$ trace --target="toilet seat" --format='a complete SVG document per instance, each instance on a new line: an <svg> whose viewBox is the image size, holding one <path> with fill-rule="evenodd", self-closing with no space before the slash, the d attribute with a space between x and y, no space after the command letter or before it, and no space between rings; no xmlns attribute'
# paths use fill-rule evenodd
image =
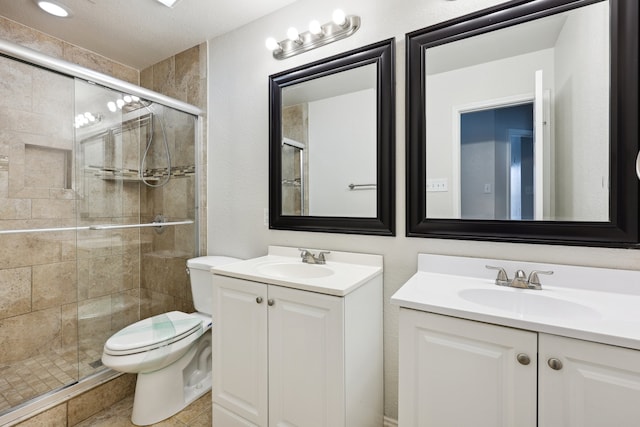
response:
<svg viewBox="0 0 640 427"><path fill-rule="evenodd" d="M173 311L141 320L126 327L108 339L104 346L104 353L113 356L123 356L146 352L158 348L170 345L191 335L196 334L190 341L200 336L204 332L203 320L197 316L177 311Z"/></svg>

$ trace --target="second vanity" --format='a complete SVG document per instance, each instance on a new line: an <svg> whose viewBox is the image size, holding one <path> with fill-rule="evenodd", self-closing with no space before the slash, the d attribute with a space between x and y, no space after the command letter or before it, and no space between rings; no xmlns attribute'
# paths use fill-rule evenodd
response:
<svg viewBox="0 0 640 427"><path fill-rule="evenodd" d="M331 251L324 256L326 264L313 264L322 260L318 250L309 251L305 263L298 248L270 246L266 256L213 268L214 309L213 350L213 416L215 425L223 427L271 426L328 427L360 427L381 426L383 422L382 307L382 256Z"/></svg>
<svg viewBox="0 0 640 427"><path fill-rule="evenodd" d="M417 273L393 295L391 302L400 306L399 335L399 423L402 427L421 426L545 426L593 427L600 426L639 426L640 420L640 271L630 271L420 254ZM515 271L554 271L552 275L539 275L542 290L520 289L495 285L496 271L486 269L486 265L503 267L512 280Z"/></svg>

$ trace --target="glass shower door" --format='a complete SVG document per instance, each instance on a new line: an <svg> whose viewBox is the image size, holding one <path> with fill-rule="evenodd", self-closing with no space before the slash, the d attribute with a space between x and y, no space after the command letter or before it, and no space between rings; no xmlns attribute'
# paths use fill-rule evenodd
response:
<svg viewBox="0 0 640 427"><path fill-rule="evenodd" d="M174 310L193 312L188 276L185 272L186 261L197 253L197 200L195 165L195 116L133 96L77 80L76 85L76 177L78 189L78 340L81 378L103 369L100 360L104 344L109 337L139 319ZM155 223L172 224L162 227L148 226Z"/></svg>
<svg viewBox="0 0 640 427"><path fill-rule="evenodd" d="M142 101L129 98L125 109L124 94L76 79L76 108L75 117L76 149L76 176L78 197L77 222L79 226L77 256L78 286L78 343L80 376L84 377L104 368L100 360L104 343L113 334L125 326L139 319L140 289L140 232L139 228L107 229L93 229L92 227L107 225L128 225L140 223L140 185L139 180L140 142L146 138L148 127L146 120L148 114Z"/></svg>
<svg viewBox="0 0 640 427"><path fill-rule="evenodd" d="M74 83L72 78L0 56L0 117L0 415L38 396L74 383L78 380L76 274L75 192L72 177Z"/></svg>

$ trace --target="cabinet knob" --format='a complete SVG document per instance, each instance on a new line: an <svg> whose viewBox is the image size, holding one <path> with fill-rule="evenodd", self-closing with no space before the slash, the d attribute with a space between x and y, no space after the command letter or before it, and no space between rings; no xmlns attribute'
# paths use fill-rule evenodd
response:
<svg viewBox="0 0 640 427"><path fill-rule="evenodd" d="M261 304L263 302L263 298L259 296L257 297L256 298L256 303Z"/></svg>
<svg viewBox="0 0 640 427"><path fill-rule="evenodd" d="M269 306L273 306L275 304L275 300L273 299L269 299L268 298L267 303Z"/></svg>
<svg viewBox="0 0 640 427"><path fill-rule="evenodd" d="M530 357L526 354L522 353L519 353L517 356L517 360L520 364L525 365L529 365L531 360L530 361Z"/></svg>
<svg viewBox="0 0 640 427"><path fill-rule="evenodd" d="M562 361L556 358L551 358L549 359L548 360L548 366L552 369L557 370L561 370L563 366Z"/></svg>

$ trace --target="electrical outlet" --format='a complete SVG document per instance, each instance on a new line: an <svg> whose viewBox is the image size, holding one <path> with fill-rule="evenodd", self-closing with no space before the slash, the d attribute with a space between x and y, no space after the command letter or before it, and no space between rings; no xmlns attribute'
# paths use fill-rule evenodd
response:
<svg viewBox="0 0 640 427"><path fill-rule="evenodd" d="M447 192L448 190L448 179L446 178L438 178L436 179L427 179L427 192Z"/></svg>

